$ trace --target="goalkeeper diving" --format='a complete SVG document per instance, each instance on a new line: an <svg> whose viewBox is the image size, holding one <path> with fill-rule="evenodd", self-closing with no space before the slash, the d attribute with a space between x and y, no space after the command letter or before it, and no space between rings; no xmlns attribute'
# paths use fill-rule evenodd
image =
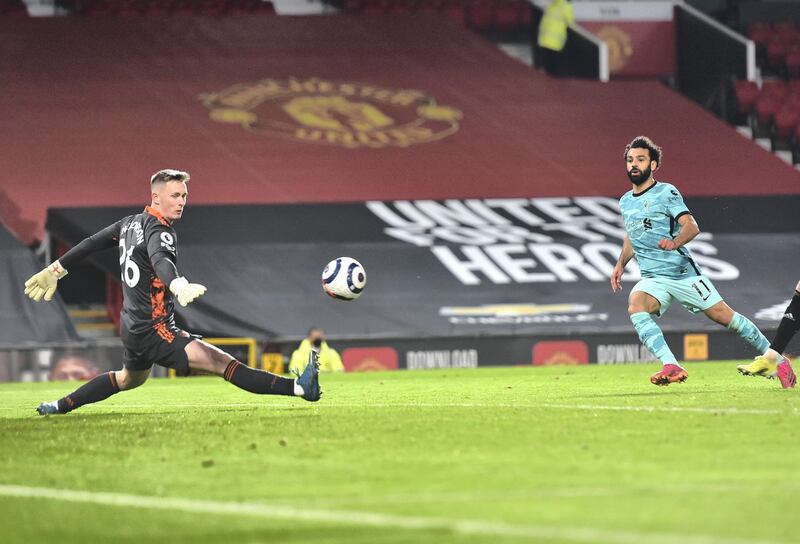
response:
<svg viewBox="0 0 800 544"><path fill-rule="evenodd" d="M174 318L174 302L186 307L207 291L203 285L191 282L179 274L177 266L177 238L173 224L181 218L187 204L189 173L168 169L155 173L151 178L151 204L138 214L127 216L87 238L25 282L25 293L35 301L51 301L55 294L59 280L65 277L72 266L92 253L118 246L123 293L123 305L120 322L120 336L124 347L122 369L101 374L65 397L38 405L37 412L42 415L67 413L84 405L101 401L119 392L136 388L146 381L154 364L174 369L177 375L184 376L195 370L216 374L236 386L252 393L297 396L309 401L316 401L320 398L318 353L313 349L303 373L292 379L248 367L227 353L178 328Z"/></svg>

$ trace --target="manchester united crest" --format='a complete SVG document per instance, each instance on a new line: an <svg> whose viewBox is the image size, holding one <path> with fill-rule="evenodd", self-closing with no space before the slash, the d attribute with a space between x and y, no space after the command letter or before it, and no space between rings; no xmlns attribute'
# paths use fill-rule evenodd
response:
<svg viewBox="0 0 800 544"><path fill-rule="evenodd" d="M236 124L249 132L303 142L350 148L371 148L406 147L438 141L459 131L462 112L452 107L440 104L431 96L419 90L409 89L393 89L356 83L331 81L315 78L304 79L292 77L284 80L267 78L255 82L238 84L219 91L203 94L200 98L209 111L210 118L218 122Z"/></svg>

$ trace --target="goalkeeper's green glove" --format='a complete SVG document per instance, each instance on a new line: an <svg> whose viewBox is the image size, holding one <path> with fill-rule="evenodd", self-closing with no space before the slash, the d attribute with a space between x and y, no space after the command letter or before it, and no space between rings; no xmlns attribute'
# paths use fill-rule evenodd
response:
<svg viewBox="0 0 800 544"><path fill-rule="evenodd" d="M169 289L175 297L179 304L184 307L206 292L206 287L200 284L190 283L183 277L178 277L170 282Z"/></svg>
<svg viewBox="0 0 800 544"><path fill-rule="evenodd" d="M24 293L30 298L37 302L42 300L51 301L56 291L58 280L67 275L67 270L61 266L60 262L56 260L47 267L34 275L25 282L25 288Z"/></svg>

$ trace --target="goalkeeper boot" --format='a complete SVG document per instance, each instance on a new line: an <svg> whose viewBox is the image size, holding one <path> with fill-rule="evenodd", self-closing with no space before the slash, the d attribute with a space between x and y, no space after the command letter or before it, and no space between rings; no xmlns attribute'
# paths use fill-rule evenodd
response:
<svg viewBox="0 0 800 544"><path fill-rule="evenodd" d="M776 376L777 366L764 356L757 356L752 363L745 365L738 365L737 369L742 375L749 376L762 376L770 379Z"/></svg>
<svg viewBox="0 0 800 544"><path fill-rule="evenodd" d="M796 386L797 380L796 376L789 362L788 358L784 357L782 361L777 366L777 371L776 373L781 385L784 389L793 388Z"/></svg>
<svg viewBox="0 0 800 544"><path fill-rule="evenodd" d="M59 414L58 404L57 400L52 402L44 402L39 405L36 410L39 415L44 415Z"/></svg>
<svg viewBox="0 0 800 544"><path fill-rule="evenodd" d="M304 392L302 398L308 401L315 402L319 400L322 394L319 383L319 371L320 365L317 353L312 350L309 356L309 360L302 374L296 372L297 378L296 383L302 387Z"/></svg>
<svg viewBox="0 0 800 544"><path fill-rule="evenodd" d="M688 378L688 374L686 370L677 364L665 364L661 370L650 377L650 380L652 384L660 386L666 386L672 383L682 383Z"/></svg>

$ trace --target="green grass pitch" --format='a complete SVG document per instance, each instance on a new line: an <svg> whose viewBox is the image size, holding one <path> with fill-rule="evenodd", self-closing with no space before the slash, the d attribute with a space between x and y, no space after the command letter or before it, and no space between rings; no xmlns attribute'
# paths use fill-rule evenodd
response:
<svg viewBox="0 0 800 544"><path fill-rule="evenodd" d="M156 381L64 416L37 417L34 406L72 391L74 383L2 384L0 390L0 536L2 543L166 542L171 543L450 543L587 542L591 543L722 544L800 542L800 390L782 390L776 381L738 376L734 362L688 364L689 381L657 389L647 380L655 365L517 368L353 374L321 377L325 396L316 405L298 399L250 395L215 377Z"/></svg>

